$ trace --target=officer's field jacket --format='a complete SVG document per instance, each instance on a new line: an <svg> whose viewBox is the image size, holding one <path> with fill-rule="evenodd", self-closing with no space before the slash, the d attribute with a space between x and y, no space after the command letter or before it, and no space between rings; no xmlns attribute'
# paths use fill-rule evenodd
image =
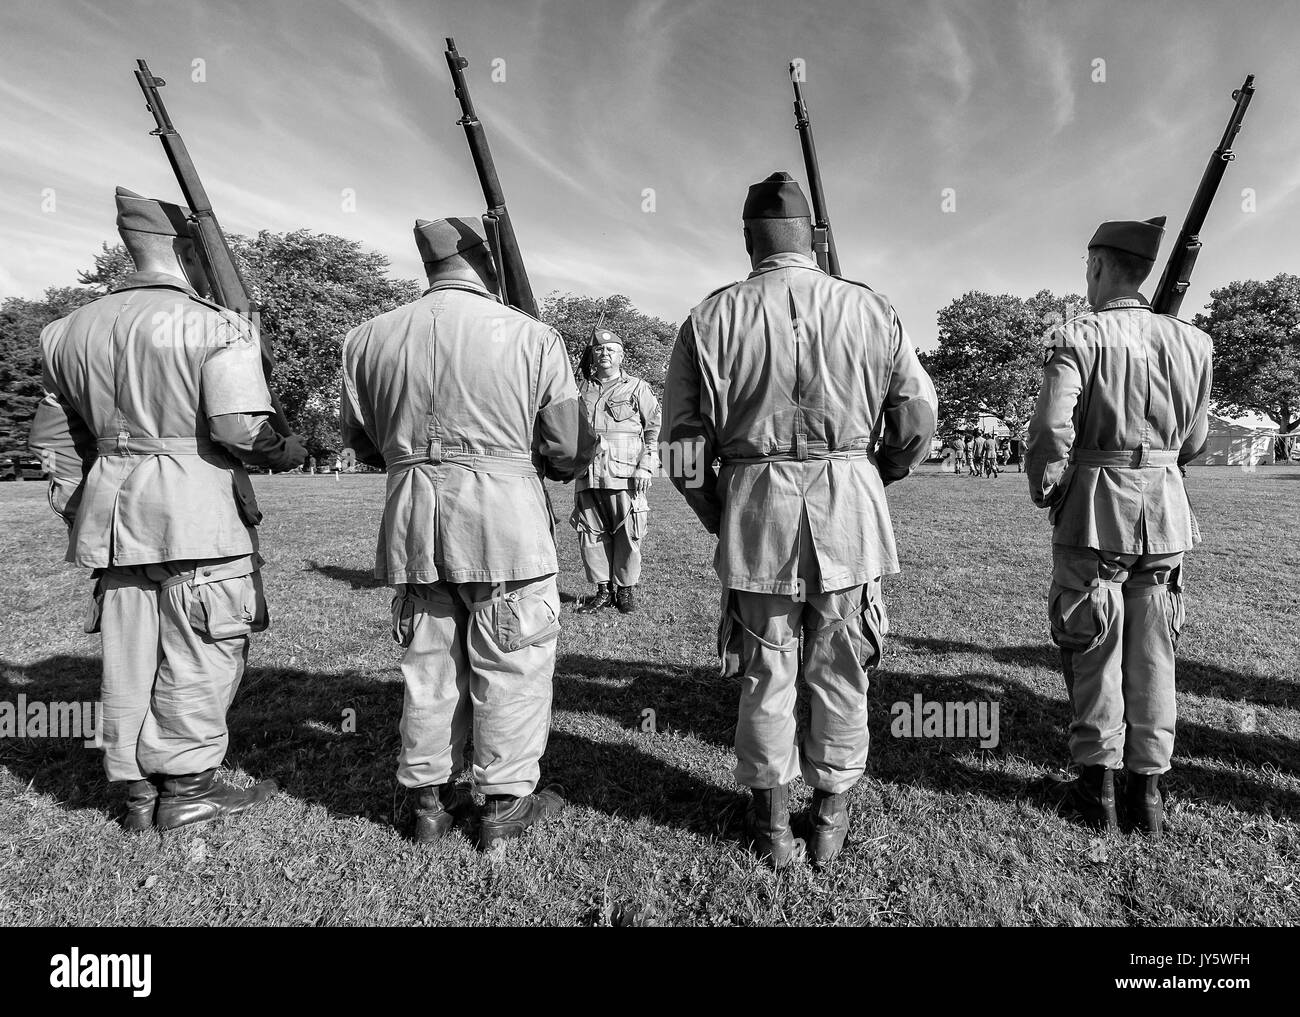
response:
<svg viewBox="0 0 1300 1017"><path fill-rule="evenodd" d="M1127 553L1169 553L1187 550L1200 540L1179 468L1200 455L1206 443L1212 375L1212 342L1206 333L1174 317L1154 314L1143 297L1113 300L1060 326L1049 338L1043 379L1029 430L1026 471L1033 501L1050 511L1055 543Z"/></svg>
<svg viewBox="0 0 1300 1017"><path fill-rule="evenodd" d="M936 421L936 392L889 301L867 287L827 275L808 257L790 253L768 257L743 281L713 293L684 321L670 361L664 411L672 478L709 531L719 535L715 566L725 588L790 595L799 591L798 563L801 520L807 518L824 592L847 588L899 570L884 485L905 477L927 456Z"/></svg>
<svg viewBox="0 0 1300 1017"><path fill-rule="evenodd" d="M83 566L99 567L247 555L257 550L256 524L261 518L245 468L213 439L209 420L225 414L267 414L272 407L261 367L259 341L251 325L233 313L201 299L178 278L157 273L135 273L119 288L46 327L41 336L46 394L33 422L29 445L54 463L51 504L72 524L67 559Z"/></svg>
<svg viewBox="0 0 1300 1017"><path fill-rule="evenodd" d="M594 380L583 381L579 387L583 413L593 435L599 442L599 449L588 467L577 479L576 487L579 491L589 487L622 490L628 489L631 478L652 478L657 471L657 457L661 415L659 402L647 382L621 373L617 378L604 383Z"/></svg>
<svg viewBox="0 0 1300 1017"><path fill-rule="evenodd" d="M578 465L580 416L577 390L562 339L553 329L493 298L481 287L459 282L435 285L417 300L360 325L344 341L341 417L344 441L361 460L387 467L386 503L377 546L376 575L389 584L490 581L533 578L557 572L552 513L539 475L569 481Z"/></svg>

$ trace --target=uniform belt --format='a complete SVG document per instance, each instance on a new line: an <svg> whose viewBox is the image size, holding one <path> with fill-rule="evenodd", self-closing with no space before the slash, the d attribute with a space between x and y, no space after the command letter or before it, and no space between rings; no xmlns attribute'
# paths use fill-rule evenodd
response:
<svg viewBox="0 0 1300 1017"><path fill-rule="evenodd" d="M1121 468L1158 468L1178 465L1179 450L1155 450L1147 448L1119 451L1109 451L1076 448L1071 451L1071 463L1082 466Z"/></svg>
<svg viewBox="0 0 1300 1017"><path fill-rule="evenodd" d="M439 442L434 441L423 451L393 458L387 462L387 473L392 475L406 471L421 465L455 465L476 472L519 477L538 477L538 472L530 454L488 450L444 449Z"/></svg>
<svg viewBox="0 0 1300 1017"><path fill-rule="evenodd" d="M864 459L875 460L872 452L866 449L830 450L824 447L818 447L809 445L801 450L774 451L765 455L728 457L722 458L722 466L760 464L770 462L802 461L811 460L849 460Z"/></svg>
<svg viewBox="0 0 1300 1017"><path fill-rule="evenodd" d="M114 437L101 437L97 439L98 452L102 456L155 455L202 455L222 451L211 439L192 436L160 438L135 436L123 432Z"/></svg>

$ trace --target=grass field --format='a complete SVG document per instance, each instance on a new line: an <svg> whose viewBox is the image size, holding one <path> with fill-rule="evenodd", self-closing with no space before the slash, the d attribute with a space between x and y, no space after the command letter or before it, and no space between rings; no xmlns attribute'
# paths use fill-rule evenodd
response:
<svg viewBox="0 0 1300 1017"><path fill-rule="evenodd" d="M890 490L904 574L885 580L892 630L885 660L871 687L871 769L853 793L854 825L851 844L833 871L770 873L738 847L743 802L730 774L738 681L718 679L713 649L718 590L710 541L666 482L655 484L641 614L573 615L572 597L587 593L569 527L561 528L561 587L565 595L553 728L542 774L566 787L569 804L557 821L486 857L461 838L421 848L393 828L404 806L394 778L401 690L385 592L370 577L383 482L377 477L258 477L272 629L254 639L249 672L231 714L231 780L278 775L285 790L258 813L172 834L127 835L116 825L97 753L70 739L0 740L0 924L616 924L637 920L672 925L860 924L877 925L999 924L1066 925L1271 924L1300 922L1300 549L1293 530L1300 503L1300 468L1268 467L1257 470L1195 468L1188 483L1206 541L1185 566L1188 614L1178 667L1180 726L1169 790L1171 831L1162 843L1091 834L1055 813L1066 752L1067 705L1045 619L1050 533L1015 472L993 481L951 477L927 469ZM63 526L47 509L43 484L0 485L0 699L91 700L98 694L98 638L80 634L89 576L63 563ZM1000 706L1000 745L981 751L975 740L891 738L890 705L920 693L929 701L995 700ZM571 490L555 488L556 509L566 519ZM641 731L642 710L656 711L657 733ZM356 710L356 733L341 731L344 710Z"/></svg>

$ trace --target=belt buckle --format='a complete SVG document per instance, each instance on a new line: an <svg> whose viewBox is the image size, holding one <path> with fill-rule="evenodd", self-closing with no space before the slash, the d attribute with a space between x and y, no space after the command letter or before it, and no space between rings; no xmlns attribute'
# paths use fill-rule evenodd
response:
<svg viewBox="0 0 1300 1017"><path fill-rule="evenodd" d="M436 465L441 464L443 460L441 438L434 438L429 441L426 452L426 456L429 463Z"/></svg>
<svg viewBox="0 0 1300 1017"><path fill-rule="evenodd" d="M126 430L119 430L116 440L116 454L124 456L128 456L132 454L129 446L130 433Z"/></svg>
<svg viewBox="0 0 1300 1017"><path fill-rule="evenodd" d="M1151 448L1149 441L1144 440L1139 450L1139 455L1137 465L1140 469L1149 466Z"/></svg>
<svg viewBox="0 0 1300 1017"><path fill-rule="evenodd" d="M799 433L794 436L794 458L798 461L803 461L807 459L807 438L805 434Z"/></svg>

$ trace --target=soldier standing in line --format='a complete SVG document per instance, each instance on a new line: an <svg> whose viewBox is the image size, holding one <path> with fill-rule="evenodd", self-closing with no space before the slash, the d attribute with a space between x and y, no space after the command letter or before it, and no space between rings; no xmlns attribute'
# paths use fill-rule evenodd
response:
<svg viewBox="0 0 1300 1017"><path fill-rule="evenodd" d="M788 174L778 173L751 187L743 208L744 234L753 269L747 279L711 293L684 321L669 364L664 415L673 456L672 478L707 530L720 537L714 561L725 593L719 646L726 662L733 652L744 675L736 735L736 781L753 789L745 829L752 850L778 868L790 863L794 850L789 813L789 786L799 772L814 791L807 839L814 864L827 866L843 847L849 826L848 795L864 773L868 748L867 703L868 670L878 663L888 627L879 576L899 571L884 486L907 477L928 453L936 422L936 392L889 301L866 286L824 274L812 256L812 226L808 201ZM811 721L802 744L796 744L796 680L801 670L810 691Z"/></svg>
<svg viewBox="0 0 1300 1017"><path fill-rule="evenodd" d="M635 610L634 591L639 582L641 567L640 543L646 532L649 512L648 491L657 468L660 404L645 380L625 374L621 368L624 352L622 340L609 329L596 327L582 362L583 381L579 388L585 422L600 442L600 450L575 485L575 503L570 522L578 532L581 556L588 580L596 585L596 594L576 611L587 614L614 604L622 614Z"/></svg>
<svg viewBox="0 0 1300 1017"><path fill-rule="evenodd" d="M1163 232L1164 216L1150 221L1103 222L1087 246L1087 299L1093 310L1067 322L1054 333L1029 434L1027 475L1034 504L1048 508L1053 530L1053 568L1048 600L1052 637L1059 646L1073 713L1069 751L1081 774L1071 786L1070 800L1089 826L1118 829L1116 773L1127 770L1123 798L1129 821L1139 830L1158 837L1165 819L1158 778L1170 768L1175 728L1175 652L1183 623L1182 558L1201 538L1183 483L1183 468L1200 454L1206 442L1212 375L1212 342L1205 333L1178 318L1154 313L1138 288L1151 271Z"/></svg>
<svg viewBox="0 0 1300 1017"><path fill-rule="evenodd" d="M976 431L972 447L972 475L979 477L984 477L984 468L986 441L983 432Z"/></svg>
<svg viewBox="0 0 1300 1017"><path fill-rule="evenodd" d="M117 188L117 227L137 270L113 291L44 328L41 339L46 394L33 421L29 446L52 466L50 503L70 527L67 560L95 570L94 600L85 631L101 633L103 645L103 737L107 778L126 785L126 829L172 829L244 811L275 793L274 780L239 790L214 779L228 747L227 712L245 669L251 633L268 627L256 528L262 518L244 463L288 470L306 456L296 437L280 437L268 421L273 406L261 368L259 338L251 323L201 297L208 285L191 237L187 210Z"/></svg>
<svg viewBox="0 0 1300 1017"><path fill-rule="evenodd" d="M986 432L983 453L983 468L986 476L997 477L999 473L997 462L998 449L996 436L991 432Z"/></svg>
<svg viewBox="0 0 1300 1017"><path fill-rule="evenodd" d="M416 222L415 237L430 285L420 298L358 326L344 339L342 413L343 442L359 460L388 471L387 496L377 547L376 576L396 588L392 604L393 637L405 648L401 665L405 685L397 779L414 797L414 838L423 842L441 839L472 809L469 795L454 782L464 767L465 744L472 727L474 782L488 800L480 814L480 845L487 850L563 808L557 788L536 789L548 737L560 610L552 511L541 478L568 481L586 462L579 460L580 404L569 361L558 332L496 299L497 270L478 217Z"/></svg>

